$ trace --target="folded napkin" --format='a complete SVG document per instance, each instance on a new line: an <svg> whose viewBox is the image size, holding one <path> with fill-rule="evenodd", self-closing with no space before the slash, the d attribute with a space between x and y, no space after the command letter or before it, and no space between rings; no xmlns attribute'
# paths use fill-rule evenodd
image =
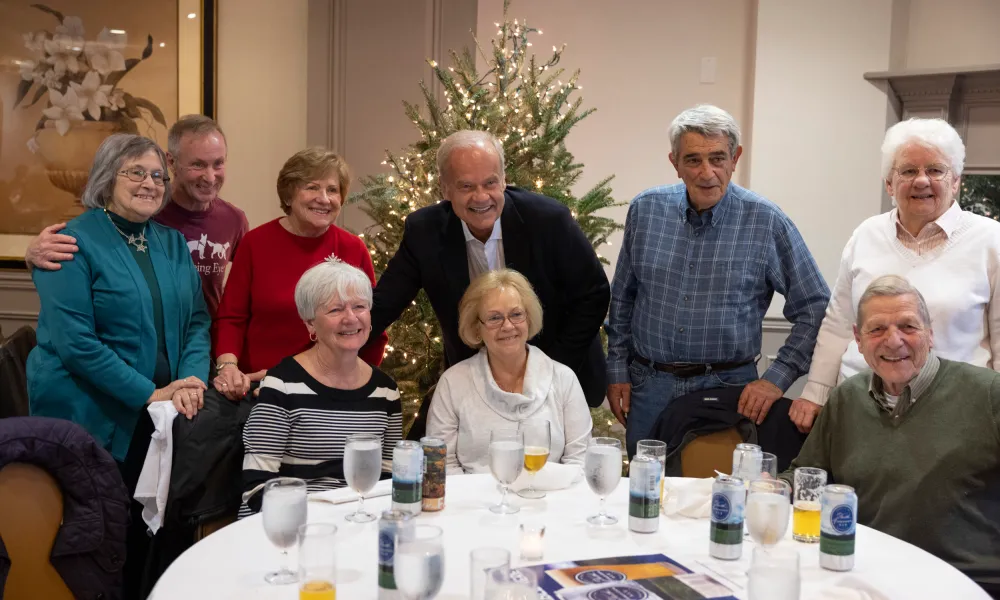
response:
<svg viewBox="0 0 1000 600"><path fill-rule="evenodd" d="M875 587L871 584L862 580L855 576L847 576L837 581L834 585L825 588L818 593L814 598L817 600L892 600L890 596Z"/></svg>
<svg viewBox="0 0 1000 600"><path fill-rule="evenodd" d="M309 501L317 501L335 504L346 504L358 501L359 497L354 491L349 488L344 487L339 489L310 493L308 496ZM391 494L391 479L385 479L380 481L364 496L367 499L384 496Z"/></svg>
<svg viewBox="0 0 1000 600"><path fill-rule="evenodd" d="M147 410L155 427L134 494L134 499L143 506L142 517L151 532L155 534L161 526L167 504L172 464L172 423L179 413L171 401L149 403Z"/></svg>
<svg viewBox="0 0 1000 600"><path fill-rule="evenodd" d="M711 506L712 486L714 482L713 478L698 479L676 478L667 478L664 491L663 513L669 516L678 515L691 518L709 518L711 514Z"/></svg>
<svg viewBox="0 0 1000 600"><path fill-rule="evenodd" d="M543 491L554 491L568 488L574 484L582 478L582 466L570 464L569 465L553 462L548 462L541 470L534 474L534 480L529 472L523 471L511 486L514 491L519 491L526 488L531 484L535 489Z"/></svg>

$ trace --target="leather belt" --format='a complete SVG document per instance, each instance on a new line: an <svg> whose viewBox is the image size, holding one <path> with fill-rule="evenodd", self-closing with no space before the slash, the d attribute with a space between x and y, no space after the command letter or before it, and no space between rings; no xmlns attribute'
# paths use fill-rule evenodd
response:
<svg viewBox="0 0 1000 600"><path fill-rule="evenodd" d="M640 356L634 356L633 361L642 365L650 367L658 371L668 373L680 378L688 378L707 374L716 371L723 371L735 369L753 363L753 360L742 361L738 362L702 363L662 363L654 362Z"/></svg>

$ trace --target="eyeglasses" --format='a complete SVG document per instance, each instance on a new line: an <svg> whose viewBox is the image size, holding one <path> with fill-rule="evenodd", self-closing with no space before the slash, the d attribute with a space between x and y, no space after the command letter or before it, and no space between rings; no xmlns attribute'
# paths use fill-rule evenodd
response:
<svg viewBox="0 0 1000 600"><path fill-rule="evenodd" d="M133 167L119 171L118 174L127 176L128 179L136 183L142 183L148 175L155 185L162 187L171 179L161 170L147 171L140 167Z"/></svg>
<svg viewBox="0 0 1000 600"><path fill-rule="evenodd" d="M932 164L922 169L928 179L935 181L940 181L946 177L951 170L946 166L941 164ZM917 178L920 174L921 168L913 165L905 165L895 169L901 180L909 182Z"/></svg>
<svg viewBox="0 0 1000 600"><path fill-rule="evenodd" d="M485 320L481 318L478 320L489 329L496 329L501 328L505 320L509 320L511 324L515 325L525 322L527 318L527 313L522 310L515 310L505 316L499 313L491 313Z"/></svg>

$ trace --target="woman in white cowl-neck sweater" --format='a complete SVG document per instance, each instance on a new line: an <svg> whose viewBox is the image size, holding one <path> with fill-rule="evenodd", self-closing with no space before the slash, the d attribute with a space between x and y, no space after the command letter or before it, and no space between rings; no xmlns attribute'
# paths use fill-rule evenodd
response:
<svg viewBox="0 0 1000 600"><path fill-rule="evenodd" d="M505 269L486 273L474 280L461 299L459 309L459 333L465 343L480 350L476 355L449 368L439 380L429 409L427 435L446 441L448 473L489 473L490 430L516 427L521 421L543 419L550 421L551 437L549 461L582 465L592 426L591 416L580 384L570 368L553 360L528 342L542 328L542 308L529 282L517 271Z"/></svg>

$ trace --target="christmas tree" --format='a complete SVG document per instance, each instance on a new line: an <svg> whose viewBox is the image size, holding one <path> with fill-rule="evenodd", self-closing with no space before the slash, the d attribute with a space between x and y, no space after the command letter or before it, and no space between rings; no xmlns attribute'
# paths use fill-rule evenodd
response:
<svg viewBox="0 0 1000 600"><path fill-rule="evenodd" d="M558 65L565 49L553 46L551 56L542 62L531 53L532 41L544 32L516 19L508 19L509 0L504 3L504 23L496 23L498 30L488 53L476 39L476 45L486 64L486 72L478 72L474 53L450 51L452 65L446 68L434 60L427 60L443 92L443 104L423 81L420 86L425 106L403 102L406 114L419 131L420 139L400 153L385 151L391 173L362 179L364 190L351 198L375 223L361 234L367 244L379 277L401 243L404 219L415 210L442 201L437 184L436 153L441 140L457 130L474 129L492 132L505 146L506 182L557 199L568 207L596 251L621 225L612 219L596 214L603 209L618 205L611 196L609 176L578 198L572 189L582 176L582 167L564 145L570 130L595 109L582 109L578 71L569 76ZM388 330L389 342L382 367L395 379L403 395L404 429L411 423L422 398L443 372L443 348L436 316L423 291L405 312ZM608 429L613 419L607 410L595 412L595 436Z"/></svg>
<svg viewBox="0 0 1000 600"><path fill-rule="evenodd" d="M959 202L963 209L1000 221L1000 175L963 175L961 183L961 190Z"/></svg>

